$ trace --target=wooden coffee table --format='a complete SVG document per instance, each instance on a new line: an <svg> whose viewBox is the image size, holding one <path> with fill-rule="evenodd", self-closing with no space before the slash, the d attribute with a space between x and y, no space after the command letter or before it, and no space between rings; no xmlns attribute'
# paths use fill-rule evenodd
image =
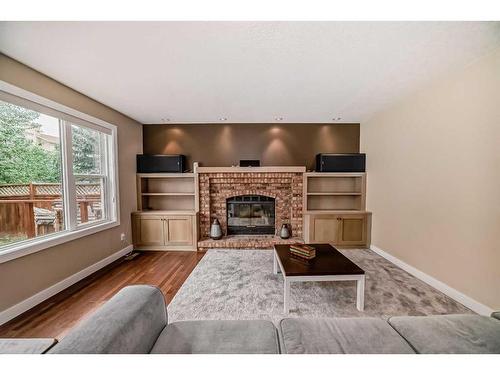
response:
<svg viewBox="0 0 500 375"><path fill-rule="evenodd" d="M357 281L357 301L356 306L358 310L363 311L364 305L365 272L331 245L327 244L310 244L316 248L316 257L309 261L303 260L291 255L289 249L289 245L274 245L274 252L273 271L276 275L279 269L283 275L284 281L284 313L289 313L290 287L291 282L320 281Z"/></svg>

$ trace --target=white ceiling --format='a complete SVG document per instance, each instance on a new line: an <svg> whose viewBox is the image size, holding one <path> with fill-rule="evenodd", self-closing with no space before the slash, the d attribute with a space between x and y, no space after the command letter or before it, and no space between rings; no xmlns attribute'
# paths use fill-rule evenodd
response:
<svg viewBox="0 0 500 375"><path fill-rule="evenodd" d="M223 117L228 122L270 123L281 117L283 122L314 123L332 122L332 118L342 118L336 122L361 122L375 112L447 70L461 67L500 45L500 22L199 22L1 22L0 27L0 50L7 55L143 123L159 123L169 121L173 123L220 122Z"/></svg>

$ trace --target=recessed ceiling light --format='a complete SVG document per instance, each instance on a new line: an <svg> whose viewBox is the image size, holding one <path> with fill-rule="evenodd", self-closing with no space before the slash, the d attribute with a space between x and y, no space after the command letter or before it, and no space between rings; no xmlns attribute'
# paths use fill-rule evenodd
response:
<svg viewBox="0 0 500 375"><path fill-rule="evenodd" d="M227 117L220 117L219 120L222 121L227 121Z"/></svg>

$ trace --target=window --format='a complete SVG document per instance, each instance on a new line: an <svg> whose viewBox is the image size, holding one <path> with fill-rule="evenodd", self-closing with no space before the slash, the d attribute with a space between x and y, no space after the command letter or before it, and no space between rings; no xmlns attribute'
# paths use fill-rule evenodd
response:
<svg viewBox="0 0 500 375"><path fill-rule="evenodd" d="M108 194L106 191L107 181L107 146L106 135L97 131L74 125L71 126L72 138L72 151L73 173L75 177L76 185L77 213L77 224L82 224L101 220L105 220L108 216L108 210L106 206L106 198Z"/></svg>
<svg viewBox="0 0 500 375"><path fill-rule="evenodd" d="M60 126L58 119L0 100L0 247L16 242L65 230L64 201L62 194L62 184Z"/></svg>
<svg viewBox="0 0 500 375"><path fill-rule="evenodd" d="M116 154L116 127L99 120L0 82L0 260L10 259L114 226L118 224Z"/></svg>

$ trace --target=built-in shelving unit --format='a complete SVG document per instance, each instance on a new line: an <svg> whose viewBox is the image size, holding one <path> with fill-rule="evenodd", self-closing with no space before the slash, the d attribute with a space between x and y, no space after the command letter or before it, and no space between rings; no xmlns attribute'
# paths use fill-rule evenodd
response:
<svg viewBox="0 0 500 375"><path fill-rule="evenodd" d="M369 246L370 236L371 214L366 211L366 173L322 173L310 172L304 174L304 231L305 241L309 243L320 242L328 242L340 246Z"/></svg>
<svg viewBox="0 0 500 375"><path fill-rule="evenodd" d="M304 173L305 198L304 205L306 211L320 211L351 210L357 211L364 210L365 204L365 173Z"/></svg>
<svg viewBox="0 0 500 375"><path fill-rule="evenodd" d="M138 211L132 214L133 241L135 250L197 250L199 237L198 233L199 193L199 173L224 173L228 172L245 173L252 172L267 173L290 172L303 174L303 227L304 241L308 243L330 243L335 246L361 248L370 247L371 213L366 211L366 173L327 173L305 172L305 167L273 167L251 168L229 167L202 167L194 166L194 173L171 173L137 174L137 201Z"/></svg>
<svg viewBox="0 0 500 375"><path fill-rule="evenodd" d="M197 223L198 199L197 176L193 173L146 173L137 175L137 203L138 211L132 214L134 247L139 250L196 250L198 237Z"/></svg>
<svg viewBox="0 0 500 375"><path fill-rule="evenodd" d="M145 211L158 210L167 211L197 211L197 207L195 173L173 173L169 174L164 173L160 174L137 174L138 200L138 211Z"/></svg>

